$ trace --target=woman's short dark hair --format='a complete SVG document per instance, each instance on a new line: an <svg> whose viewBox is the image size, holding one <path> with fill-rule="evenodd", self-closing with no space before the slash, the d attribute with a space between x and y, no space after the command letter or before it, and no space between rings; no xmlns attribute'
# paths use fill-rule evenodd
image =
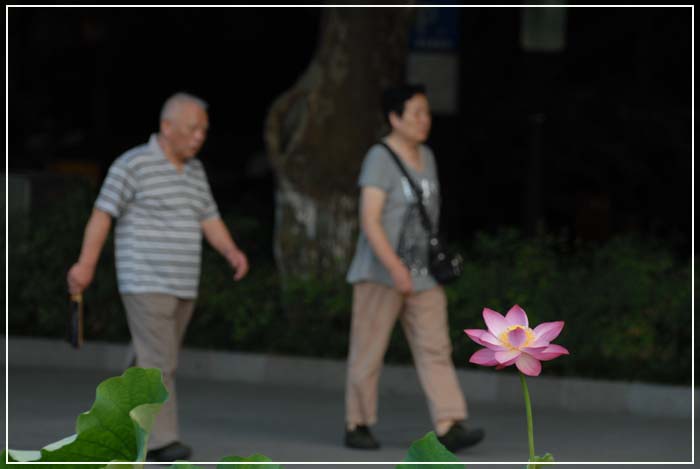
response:
<svg viewBox="0 0 700 469"><path fill-rule="evenodd" d="M402 116L405 108L405 102L409 100L414 96L418 94L426 95L426 89L424 85L420 84L403 84L385 89L382 99L382 107L385 119L388 121L390 113L394 112L400 117Z"/></svg>

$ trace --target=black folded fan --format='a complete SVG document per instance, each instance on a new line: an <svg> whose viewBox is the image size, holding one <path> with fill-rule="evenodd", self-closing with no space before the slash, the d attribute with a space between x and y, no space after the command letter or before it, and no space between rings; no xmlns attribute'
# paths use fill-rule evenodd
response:
<svg viewBox="0 0 700 469"><path fill-rule="evenodd" d="M76 294L74 295L70 295L68 323L66 340L75 348L80 348L83 343L83 299L82 294Z"/></svg>

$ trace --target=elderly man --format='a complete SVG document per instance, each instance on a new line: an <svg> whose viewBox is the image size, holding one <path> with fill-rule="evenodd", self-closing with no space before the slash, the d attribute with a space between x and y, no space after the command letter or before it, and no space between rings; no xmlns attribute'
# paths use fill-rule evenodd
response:
<svg viewBox="0 0 700 469"><path fill-rule="evenodd" d="M238 248L220 217L201 163L195 157L205 141L208 128L207 104L196 96L178 92L166 101L161 112L159 133L152 135L149 141L128 151L115 160L108 172L86 227L80 257L66 275L70 294L82 293L92 281L99 255L115 218L115 255L119 289L126 311L138 366L160 368L170 396L155 421L149 443L148 460L171 461L191 458L191 449L179 441L175 379L179 349L188 323L192 314L197 293L200 271L202 232L207 240L228 262L234 270L234 281L243 278L248 270L248 262L244 253Z"/></svg>

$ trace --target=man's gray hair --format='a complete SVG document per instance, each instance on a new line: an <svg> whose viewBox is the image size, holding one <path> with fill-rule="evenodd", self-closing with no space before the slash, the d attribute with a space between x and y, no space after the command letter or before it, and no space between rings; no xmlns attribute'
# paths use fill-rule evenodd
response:
<svg viewBox="0 0 700 469"><path fill-rule="evenodd" d="M177 108L182 104L186 102L191 102L196 104L206 111L208 108L208 103L200 98L185 92L177 92L166 100L162 108L160 115L160 121L172 119L177 111Z"/></svg>

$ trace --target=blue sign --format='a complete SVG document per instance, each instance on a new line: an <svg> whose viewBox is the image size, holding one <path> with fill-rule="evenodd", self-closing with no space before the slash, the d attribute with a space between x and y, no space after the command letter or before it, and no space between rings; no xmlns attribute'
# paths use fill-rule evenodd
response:
<svg viewBox="0 0 700 469"><path fill-rule="evenodd" d="M435 7L425 7L423 8L417 8L416 20L411 32L410 41L410 46L413 51L456 51L459 47L459 21L461 12L460 8L446 7L439 8Z"/></svg>

